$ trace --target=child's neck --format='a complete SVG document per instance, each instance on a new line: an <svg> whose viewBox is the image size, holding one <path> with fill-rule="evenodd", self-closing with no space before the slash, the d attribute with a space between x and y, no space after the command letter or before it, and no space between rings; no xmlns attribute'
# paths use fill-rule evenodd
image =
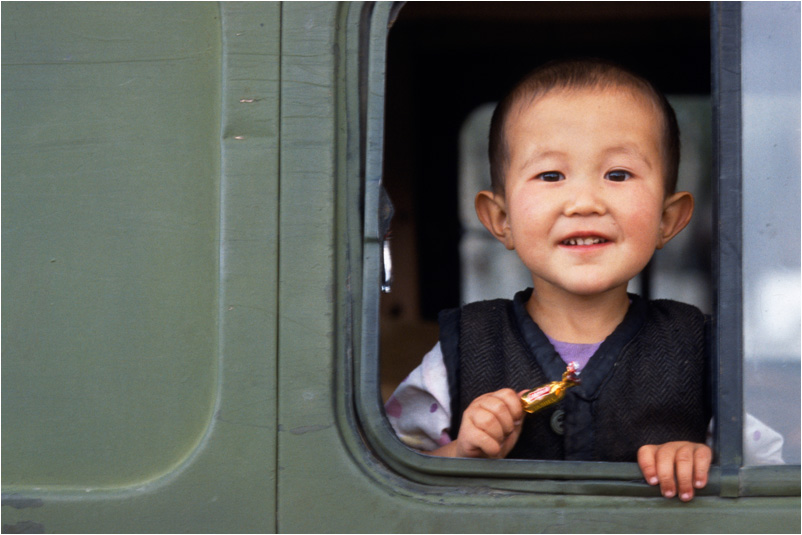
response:
<svg viewBox="0 0 802 535"><path fill-rule="evenodd" d="M580 296L558 292L539 291L535 289L526 305L527 311L542 331L555 340L572 343L598 343L610 335L623 320L629 306L629 298L624 288L590 296Z"/></svg>

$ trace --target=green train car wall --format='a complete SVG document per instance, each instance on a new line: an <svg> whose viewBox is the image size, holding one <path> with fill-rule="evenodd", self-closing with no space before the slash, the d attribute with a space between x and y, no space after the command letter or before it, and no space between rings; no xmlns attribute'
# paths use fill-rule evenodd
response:
<svg viewBox="0 0 802 535"><path fill-rule="evenodd" d="M609 2L433 3L423 2L2 2L2 533L361 532L800 532L799 404L799 64L799 2ZM459 224L459 133L472 109L497 98L515 77L547 58L593 52L633 65L662 80L677 98L694 93L705 111L707 213L699 218L709 240L688 245L699 254L714 322L714 462L708 486L690 503L663 499L631 463L433 458L408 449L394 436L382 403L436 337L431 310L457 305L468 283L460 282L457 243L468 231ZM743 460L745 413L765 418L784 435L783 463L755 466ZM657 296L661 282L657 268L640 288Z"/></svg>

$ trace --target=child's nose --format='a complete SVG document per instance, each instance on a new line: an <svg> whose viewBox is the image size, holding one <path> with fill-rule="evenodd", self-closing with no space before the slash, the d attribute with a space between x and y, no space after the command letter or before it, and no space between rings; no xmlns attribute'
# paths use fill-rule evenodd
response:
<svg viewBox="0 0 802 535"><path fill-rule="evenodd" d="M602 215L606 213L606 207L600 187L592 181L577 181L571 190L565 206L565 214L569 216L576 215Z"/></svg>

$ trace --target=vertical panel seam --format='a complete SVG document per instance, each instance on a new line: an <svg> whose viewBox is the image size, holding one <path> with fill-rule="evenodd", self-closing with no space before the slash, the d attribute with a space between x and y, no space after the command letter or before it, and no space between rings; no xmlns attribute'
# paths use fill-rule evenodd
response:
<svg viewBox="0 0 802 535"><path fill-rule="evenodd" d="M274 469L274 499L273 503L274 513L274 532L278 534L280 521L279 516L280 488L279 484L280 456L279 424L281 411L280 351L280 340L281 336L280 323L280 309L282 293L281 288L282 273L280 260L281 256L282 235L281 212L283 139L282 135L283 117L283 102L282 98L283 88L283 26L284 2L280 2L278 12L278 56L277 105L278 118L277 123L277 142L278 146L277 157L276 197L278 199L275 218L277 231L276 242L276 261L275 324L275 357L274 361L275 393L275 413L274 432L275 436Z"/></svg>

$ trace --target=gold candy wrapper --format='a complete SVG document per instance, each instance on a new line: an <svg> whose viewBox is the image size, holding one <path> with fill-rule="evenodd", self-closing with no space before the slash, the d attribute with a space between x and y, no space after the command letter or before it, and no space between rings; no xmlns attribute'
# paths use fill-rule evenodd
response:
<svg viewBox="0 0 802 535"><path fill-rule="evenodd" d="M524 411L532 413L559 401L564 398L567 389L581 383L577 373L578 365L574 362L570 362L563 374L561 381L554 381L542 386L529 390L521 396L521 400Z"/></svg>

